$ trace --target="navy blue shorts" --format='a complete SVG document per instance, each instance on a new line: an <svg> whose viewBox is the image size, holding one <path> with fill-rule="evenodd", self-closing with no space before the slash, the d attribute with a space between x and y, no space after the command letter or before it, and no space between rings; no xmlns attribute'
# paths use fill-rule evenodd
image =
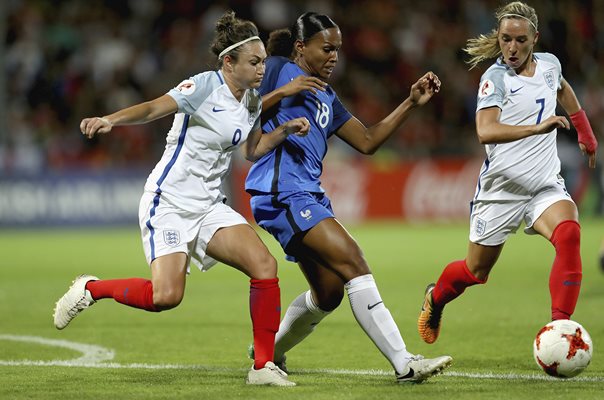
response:
<svg viewBox="0 0 604 400"><path fill-rule="evenodd" d="M329 198L323 193L295 192L284 192L276 194L256 194L252 195L250 202L253 215L257 224L271 234L278 240L286 254L286 260L296 262L295 257L287 253L287 247L294 235L308 231L321 221L327 218L334 218L333 212Z"/></svg>

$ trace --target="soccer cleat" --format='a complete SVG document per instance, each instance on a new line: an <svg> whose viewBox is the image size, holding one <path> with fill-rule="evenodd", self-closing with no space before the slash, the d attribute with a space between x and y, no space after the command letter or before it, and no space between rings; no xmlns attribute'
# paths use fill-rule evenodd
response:
<svg viewBox="0 0 604 400"><path fill-rule="evenodd" d="M435 342L439 336L443 307L438 307L434 305L432 294L435 284L432 283L428 285L425 291L425 296L421 311L418 320L418 330L421 337L424 342L431 344Z"/></svg>
<svg viewBox="0 0 604 400"><path fill-rule="evenodd" d="M272 362L268 361L263 368L256 370L253 365L248 373L246 380L246 384L255 385L266 385L287 387L296 386L295 383L287 379L288 375Z"/></svg>
<svg viewBox="0 0 604 400"><path fill-rule="evenodd" d="M446 368L450 366L452 362L452 357L448 356L442 356L431 359L427 359L420 355L414 355L408 365L408 371L404 374L396 374L397 382L400 383L411 382L416 383L420 383L431 377L440 373Z"/></svg>
<svg viewBox="0 0 604 400"><path fill-rule="evenodd" d="M287 374L289 374L289 372L286 366L286 357L284 354L280 360L275 360L274 363L278 368ZM253 343L248 346L248 357L252 360L256 359L255 358L254 345Z"/></svg>
<svg viewBox="0 0 604 400"><path fill-rule="evenodd" d="M54 311L54 323L57 329L61 330L67 326L80 312L94 304L95 302L90 293L85 287L87 282L100 279L90 275L79 275L73 282L68 290L56 303Z"/></svg>

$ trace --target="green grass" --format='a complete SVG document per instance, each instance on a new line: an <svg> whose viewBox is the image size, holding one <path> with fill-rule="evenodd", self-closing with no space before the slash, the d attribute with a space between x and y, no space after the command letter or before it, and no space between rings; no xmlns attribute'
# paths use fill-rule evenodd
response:
<svg viewBox="0 0 604 400"><path fill-rule="evenodd" d="M532 338L549 319L548 273L554 255L550 244L541 238L517 234L510 239L487 285L472 288L446 308L440 340L432 346L422 343L417 334L415 324L426 284L435 280L446 263L464 257L468 236L466 224L432 225L372 224L349 228L369 259L383 298L398 323L410 351L427 355L451 354L455 365L445 374L420 385L396 385L388 363L358 327L346 302L324 321L306 341L288 354L292 379L300 385L292 389L249 387L242 382L251 363L244 354L252 336L247 305L248 282L242 274L220 264L206 274L195 269L188 279L185 299L177 309L157 314L142 312L106 299L84 313L64 331L57 331L52 324L52 307L75 276L86 271L105 279L149 275L136 229L0 231L1 266L0 271L0 335L34 336L52 340L61 340L105 347L116 352L108 366L131 366L127 368L6 365L6 360L70 360L81 356L78 351L41 344L0 340L0 399L76 398L81 399L234 398L257 399L342 399L391 398L435 399L453 396L460 399L600 398L604 377L604 362L599 352L604 339L604 320L600 314L604 300L604 276L595 262L604 227L603 220L583 221L582 247L584 274L582 291L574 318L587 328L595 342L595 353L590 367L577 380L555 381L530 378L543 376L532 359ZM279 261L283 308L307 286L296 265L288 263L272 238L260 233ZM147 369L130 365L135 363L167 368ZM368 371L359 375L342 371ZM490 379L483 377L489 373L496 375Z"/></svg>

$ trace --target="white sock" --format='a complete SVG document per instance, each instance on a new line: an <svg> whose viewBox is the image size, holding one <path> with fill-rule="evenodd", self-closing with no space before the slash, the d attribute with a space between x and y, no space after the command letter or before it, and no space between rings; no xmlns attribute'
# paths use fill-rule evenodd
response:
<svg viewBox="0 0 604 400"><path fill-rule="evenodd" d="M354 278L345 284L353 313L356 319L366 333L392 365L397 373L401 373L407 370L407 365L412 354L407 351L405 344L398 328L389 311L383 303L372 275L368 274Z"/></svg>
<svg viewBox="0 0 604 400"><path fill-rule="evenodd" d="M275 338L275 349L274 358L276 362L281 361L285 353L299 343L313 331L318 323L331 312L321 310L314 302L310 291L306 291L298 296L288 307L282 320Z"/></svg>

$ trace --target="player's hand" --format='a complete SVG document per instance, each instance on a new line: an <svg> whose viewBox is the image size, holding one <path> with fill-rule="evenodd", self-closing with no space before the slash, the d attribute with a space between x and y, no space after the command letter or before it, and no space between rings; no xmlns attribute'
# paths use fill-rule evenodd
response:
<svg viewBox="0 0 604 400"><path fill-rule="evenodd" d="M579 143L579 146L581 151L583 155L587 155L588 156L588 160L589 168L593 168L592 169L596 167L596 161L597 151L594 150L592 153L588 152L586 147L583 143Z"/></svg>
<svg viewBox="0 0 604 400"><path fill-rule="evenodd" d="M549 117L540 123L536 125L536 134L545 134L550 132L558 128L570 129L570 123L566 117L553 115L553 116Z"/></svg>
<svg viewBox="0 0 604 400"><path fill-rule="evenodd" d="M418 105L423 105L429 101L434 94L440 92L441 83L437 75L430 71L420 78L416 83L412 85L409 98L413 104Z"/></svg>
<svg viewBox="0 0 604 400"><path fill-rule="evenodd" d="M316 77L300 75L285 85L281 87L282 92L284 97L288 97L301 92L307 90L316 95L317 90L324 91L327 83Z"/></svg>
<svg viewBox="0 0 604 400"><path fill-rule="evenodd" d="M80 129L83 135L90 139L96 134L104 134L110 132L113 126L113 125L108 119L100 117L95 117L91 118L86 118L81 121L80 125Z"/></svg>
<svg viewBox="0 0 604 400"><path fill-rule="evenodd" d="M307 118L301 117L289 121L284 124L285 133L288 135L292 134L298 136L302 137L307 135L310 129L310 124Z"/></svg>

